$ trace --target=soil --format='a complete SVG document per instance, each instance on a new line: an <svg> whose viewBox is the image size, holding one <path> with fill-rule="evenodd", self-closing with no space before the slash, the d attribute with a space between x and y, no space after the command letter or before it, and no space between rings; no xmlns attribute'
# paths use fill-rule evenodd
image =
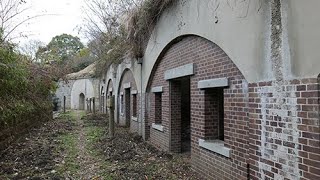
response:
<svg viewBox="0 0 320 180"><path fill-rule="evenodd" d="M22 136L8 148L0 153L0 179L142 179L146 180L153 179L200 179L199 176L191 171L189 154L172 154L160 151L156 149L143 140L139 135L130 133L128 129L123 127L115 127L115 138L109 140L108 136L106 118L104 115L87 115L82 117L79 112L76 112L73 121L71 117L63 116L50 122L45 123L40 127L31 129L29 133ZM74 145L67 146L71 141L64 142L64 137L74 137Z"/></svg>

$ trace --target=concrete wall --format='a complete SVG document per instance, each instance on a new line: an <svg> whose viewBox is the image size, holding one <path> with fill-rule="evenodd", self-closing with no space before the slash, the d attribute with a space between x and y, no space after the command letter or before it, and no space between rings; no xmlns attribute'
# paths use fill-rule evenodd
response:
<svg viewBox="0 0 320 180"><path fill-rule="evenodd" d="M75 81L76 80L72 80L64 81L66 80L61 80L57 83L58 87L58 88L55 94L59 101L58 105L59 111L62 111L63 109L63 105L64 95L66 98L66 109L71 109L71 90Z"/></svg>
<svg viewBox="0 0 320 180"><path fill-rule="evenodd" d="M112 66L111 69L113 68L115 69L111 70L115 75L110 76L105 79L112 79L113 81L113 85L114 89L113 94L116 98L115 105L116 109L115 110L115 121L118 122L120 121L120 113L119 111L120 107L118 99L121 86L121 79L123 75L126 70L130 70L132 72L134 81L136 85L136 89L138 93L137 95L140 102L138 106L139 114L137 121L133 123L137 124L136 127L138 130L139 135L143 135L142 121L141 110L141 82L141 73L142 73L141 69L141 65L137 63L138 62L134 59L125 58L123 62L116 67ZM111 72L110 73L108 69L107 74L111 75L110 74Z"/></svg>
<svg viewBox="0 0 320 180"><path fill-rule="evenodd" d="M237 66L248 81L257 81L265 78L263 63L265 58L266 40L268 35L265 30L267 29L266 23L268 14L268 7L264 1L253 1L248 5L249 1L233 1L237 3L228 4L229 1L221 0L214 1L210 0L192 0L188 1L178 1L177 5L167 10L160 19L149 41L145 54L143 63L143 87L145 91L147 81L150 75L153 66L161 53L170 42L178 37L185 35L197 35L207 39L221 47Z"/></svg>
<svg viewBox="0 0 320 180"><path fill-rule="evenodd" d="M285 11L287 15L287 20L288 36L290 48L290 53L292 61L292 77L303 77L307 78L310 77L315 78L320 72L319 66L320 64L320 53L317 52L320 46L320 38L319 34L320 30L320 12L319 14L320 1L316 0L300 1L302 0L287 0L282 2L285 3Z"/></svg>
<svg viewBox="0 0 320 180"><path fill-rule="evenodd" d="M95 91L98 91L94 89L94 84L92 79L79 79L81 80L76 80L73 84L71 92L71 109L79 109L79 97L82 92L85 96L85 99L95 97ZM87 111L87 107L85 104L85 108Z"/></svg>
<svg viewBox="0 0 320 180"><path fill-rule="evenodd" d="M199 1L195 0L188 1L179 1L176 6L168 9L162 16L157 24L149 41L145 54L143 63L143 91L145 91L150 74L155 62L165 47L173 40L181 36L191 34L203 37L213 42L223 49L244 75L248 82L254 82L270 80L275 78L272 73L272 65L270 61L270 46L271 42L270 37L271 33L270 26L270 14L271 8L270 1L248 1L250 0L241 1L237 0L233 1L217 0L218 1L206 0ZM320 64L319 60L320 56L316 48L320 46L320 37L318 33L320 29L320 24L319 13L317 9L320 5L320 1L314 0L308 1L308 3L297 0L282 0L282 11L284 30L282 39L285 47L284 52L287 58L287 77L292 79L299 77L303 78L316 77L320 72L317 68Z"/></svg>
<svg viewBox="0 0 320 180"><path fill-rule="evenodd" d="M55 95L59 100L58 106L60 111L64 110L63 109L63 103L64 95L66 98L66 109L79 109L79 96L82 92L85 96L85 98L90 98L95 97L96 101L96 110L100 109L99 108L99 79L80 79L78 80L60 80L58 83L58 88L56 91ZM85 109L87 109L86 105L85 104Z"/></svg>
<svg viewBox="0 0 320 180"><path fill-rule="evenodd" d="M127 68L132 71L141 100L139 115L139 131L146 140L149 136L148 114L144 109L151 107L149 98L146 94L152 72L156 67L156 63L172 46L190 35L198 36L218 46L235 65L248 83L249 99L246 103L249 107L245 117L249 119L249 157L245 157L248 164L240 163L233 156L230 160L239 163L237 168L241 169L241 175L244 180L249 170L250 179L297 179L301 178L312 179L319 179L319 138L319 83L316 78L320 72L320 55L317 51L320 46L320 14L318 10L320 1L316 0L303 1L297 0L276 0L268 1L258 0L254 1L242 0L227 1L223 0L179 0L174 6L165 10L154 29L143 58L142 65L138 64L136 60L126 58L119 66L109 69L105 79L113 79L116 98L118 96L122 74ZM202 172L207 177L223 177L207 172ZM204 163L202 160L196 160L192 163L197 166ZM228 169L220 168L223 174L230 174ZM116 100L116 115L119 107ZM231 179L239 176L227 176ZM237 128L236 133L242 130ZM111 77L110 71L114 72ZM183 61L181 55L179 60Z"/></svg>

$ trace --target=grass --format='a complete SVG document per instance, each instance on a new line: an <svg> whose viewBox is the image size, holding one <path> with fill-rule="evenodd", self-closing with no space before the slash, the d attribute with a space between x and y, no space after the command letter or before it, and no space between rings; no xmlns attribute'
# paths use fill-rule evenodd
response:
<svg viewBox="0 0 320 180"><path fill-rule="evenodd" d="M57 153L62 154L58 151L63 151L63 158L65 162L57 169L57 172L62 175L68 173L72 177L76 178L76 179L80 178L79 175L79 171L81 170L80 163L78 159L80 152L77 146L78 142L78 133L72 132L74 133L66 133L59 136L58 138L61 143L57 149ZM93 124L88 123L89 126L85 126L81 127L84 131L85 139L85 151L89 153L91 157L95 159L95 161L100 163L100 170L99 177L109 180L114 179L107 170L110 166L109 162L104 160L104 157L99 148L96 148L96 144L100 141L100 138L104 136L105 132L105 126L96 126ZM63 121L74 121L74 125L79 124L75 122L79 120L82 121L90 121L85 118L81 119L86 115L85 111L69 111L60 115L60 119Z"/></svg>
<svg viewBox="0 0 320 180"><path fill-rule="evenodd" d="M109 180L114 179L110 174L110 173L106 171L110 166L110 164L108 161L104 160L104 156L103 155L99 149L95 148L95 146L100 140L100 138L104 136L105 132L105 127L91 126L89 126L85 128L86 142L86 148L92 157L98 161L100 161L101 167L100 166L101 172L98 174L104 179Z"/></svg>
<svg viewBox="0 0 320 180"><path fill-rule="evenodd" d="M76 121L78 117L77 113L78 115L79 113L80 118L86 115L86 112L84 111L79 111L78 113L75 111L68 111L64 113L60 113L62 114L59 116L60 119L65 120L72 121Z"/></svg>
<svg viewBox="0 0 320 180"><path fill-rule="evenodd" d="M72 176L73 177L75 177L80 169L80 166L78 160L77 162L77 158L79 154L79 150L77 147L77 140L78 142L77 136L78 135L73 132L67 132L63 134L62 134L58 137L58 141L60 142L56 150L58 154L62 154L63 156L64 163L63 163L57 168L57 172L62 175L66 173L66 172ZM70 121L74 122L71 124L75 125L75 120L76 122L78 117L77 112L73 111L67 111L66 113L62 113L59 118L62 121ZM81 116L86 112L81 112Z"/></svg>
<svg viewBox="0 0 320 180"><path fill-rule="evenodd" d="M71 133L69 134L64 134L59 137L59 139L62 143L60 145L58 149L64 149L65 153L65 157L64 159L65 163L60 166L57 171L58 171L59 174L62 174L66 172L70 172L70 174L75 175L79 171L80 167L78 161L77 163L77 159L79 151L76 146L77 144L77 139L75 135L76 134Z"/></svg>
<svg viewBox="0 0 320 180"><path fill-rule="evenodd" d="M94 147L95 144L99 142L100 138L104 135L105 131L103 127L91 126L85 128L86 142L86 146L87 150L91 153L91 155L95 156L99 154L98 150L95 148Z"/></svg>

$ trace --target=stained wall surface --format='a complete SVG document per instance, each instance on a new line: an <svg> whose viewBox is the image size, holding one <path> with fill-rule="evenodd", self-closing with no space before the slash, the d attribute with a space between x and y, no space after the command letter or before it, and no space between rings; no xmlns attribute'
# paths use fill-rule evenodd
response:
<svg viewBox="0 0 320 180"><path fill-rule="evenodd" d="M166 151L178 152L174 144L179 144L179 140L174 138L178 133L172 128L175 124L172 111L177 104L171 98L178 95L170 81L165 78L165 73L175 68L192 63L194 64L193 74L189 74L191 86L191 160L193 169L208 179L320 179L320 164L319 94L319 78L320 57L317 49L320 45L320 13L317 9L320 5L318 0L311 0L307 2L296 0L283 0L263 1L237 0L233 1L217 0L179 0L171 7L167 8L158 21L150 38L143 58L138 60L126 57L121 64L108 68L105 79L112 79L116 97L120 97L123 87L122 77L129 69L131 73L130 79L134 79L139 99L137 126L137 131L147 140L155 146ZM207 135L216 133L217 129L215 125L208 127L207 119L217 109L206 100L215 97L214 93L198 88L199 81L210 79L214 82L222 82L216 78L226 78L230 79L228 87L223 89L224 109L224 142L217 147L208 142ZM152 126L156 121L156 115L155 96L151 88L162 86L162 125ZM121 124L120 101L117 99L115 111L117 115L116 121Z"/></svg>
<svg viewBox="0 0 320 180"><path fill-rule="evenodd" d="M71 109L79 109L79 98L81 93L83 93L85 97L86 100L90 98L96 97L95 96L95 92L93 84L91 80L89 79L79 79L81 80L76 80L73 84L71 92ZM88 107L85 104L85 109L86 111Z"/></svg>

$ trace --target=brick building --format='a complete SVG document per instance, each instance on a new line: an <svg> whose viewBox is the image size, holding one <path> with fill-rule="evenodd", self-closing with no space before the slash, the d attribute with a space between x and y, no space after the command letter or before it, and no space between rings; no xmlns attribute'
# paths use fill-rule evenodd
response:
<svg viewBox="0 0 320 180"><path fill-rule="evenodd" d="M102 98L106 97L106 90L112 89L112 93L116 98L116 121L121 125L130 125L131 131L139 133L146 140L161 150L177 153L190 153L192 168L206 179L320 179L320 145L319 112L320 56L317 49L320 45L320 22L318 9L320 2L316 0L305 2L296 0L248 1L179 0L175 5L167 9L157 22L142 59L138 60L127 58L119 65L110 67L101 81L100 88L104 87Z"/></svg>

